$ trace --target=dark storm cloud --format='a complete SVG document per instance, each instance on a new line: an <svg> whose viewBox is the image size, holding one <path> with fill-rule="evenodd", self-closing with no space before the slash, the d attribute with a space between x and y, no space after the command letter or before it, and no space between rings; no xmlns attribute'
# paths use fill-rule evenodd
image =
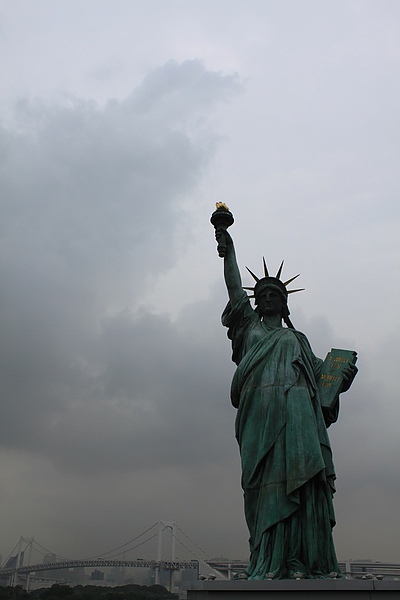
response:
<svg viewBox="0 0 400 600"><path fill-rule="evenodd" d="M196 183L212 156L217 138L207 124L206 113L240 89L236 78L208 71L197 60L180 64L170 62L155 71L124 101L109 101L102 109L90 101L67 99L64 105L48 106L38 101L20 102L12 123L5 127L1 151L2 229L0 272L2 283L0 314L2 342L1 361L2 411L1 444L51 456L59 466L79 470L114 467L125 469L162 462L194 460L194 456L176 451L177 436L182 446L199 445L195 460L207 460L207 450L185 428L186 419L199 419L207 408L199 401L205 397L211 403L213 376L203 379L203 370L211 371L212 365L204 363L204 344L188 343L188 332L183 332L166 317L120 308L129 305L133 307L154 278L175 263L174 237L179 221L177 211L180 202Z"/></svg>
<svg viewBox="0 0 400 600"><path fill-rule="evenodd" d="M229 405L229 386L222 383L220 364L215 360L214 352L226 350L223 337L210 354L207 347L212 339L197 341L193 324L202 320L210 311L209 303L205 303L194 310L190 329L171 323L167 316L144 313L138 317L125 313L107 319L95 340L95 348L69 371L70 386L65 382L60 392L61 408L47 409L38 415L33 428L26 432L23 441L18 438L17 444L50 455L61 468L88 474L109 469L129 472L151 467L169 466L200 465L223 459L226 452L225 441L233 432L224 428L222 423ZM42 407L36 403L36 411Z"/></svg>

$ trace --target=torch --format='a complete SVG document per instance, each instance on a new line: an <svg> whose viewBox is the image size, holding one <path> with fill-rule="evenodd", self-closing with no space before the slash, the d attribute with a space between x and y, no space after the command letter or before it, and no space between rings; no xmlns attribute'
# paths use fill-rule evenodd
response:
<svg viewBox="0 0 400 600"><path fill-rule="evenodd" d="M216 202L216 209L213 213L210 219L211 223L214 227L216 231L221 230L224 232L234 223L234 218L227 205L221 202ZM219 241L217 249L219 257L225 257L226 249L226 243L223 236Z"/></svg>

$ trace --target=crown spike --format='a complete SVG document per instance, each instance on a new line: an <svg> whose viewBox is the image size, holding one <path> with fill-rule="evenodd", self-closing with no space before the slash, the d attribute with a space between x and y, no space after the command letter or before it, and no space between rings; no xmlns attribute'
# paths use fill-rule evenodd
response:
<svg viewBox="0 0 400 600"><path fill-rule="evenodd" d="M258 282L259 280L259 279L246 265L246 268L255 281Z"/></svg>
<svg viewBox="0 0 400 600"><path fill-rule="evenodd" d="M295 289L293 290L288 290L286 286L296 279L301 274L298 274L284 282L281 281L280 277L283 269L284 261L282 260L281 264L278 270L276 277L270 277L265 259L263 256L264 278L267 279L274 279L278 281L280 286L284 287L285 293L290 294L302 291L306 288ZM247 297L251 298L255 298L255 291L258 282L263 281L263 278L259 278L246 266L247 270L256 282L256 285L253 287L249 287L243 286L243 290L248 290L254 294Z"/></svg>
<svg viewBox="0 0 400 600"><path fill-rule="evenodd" d="M281 274L284 262L284 261L283 259L276 275L276 278L279 279L280 279Z"/></svg>
<svg viewBox="0 0 400 600"><path fill-rule="evenodd" d="M269 274L265 259L263 256L263 260L264 272L265 277L269 277Z"/></svg>
<svg viewBox="0 0 400 600"><path fill-rule="evenodd" d="M297 278L300 274L297 274L297 275L284 282L284 284L285 286L289 284Z"/></svg>

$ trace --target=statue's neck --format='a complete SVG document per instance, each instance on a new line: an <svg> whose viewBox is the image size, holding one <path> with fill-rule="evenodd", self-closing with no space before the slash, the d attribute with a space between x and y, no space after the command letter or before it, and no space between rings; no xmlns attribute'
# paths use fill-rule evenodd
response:
<svg viewBox="0 0 400 600"><path fill-rule="evenodd" d="M276 314L277 315L264 315L262 319L265 324L269 327L275 328L282 327L282 320L281 316Z"/></svg>

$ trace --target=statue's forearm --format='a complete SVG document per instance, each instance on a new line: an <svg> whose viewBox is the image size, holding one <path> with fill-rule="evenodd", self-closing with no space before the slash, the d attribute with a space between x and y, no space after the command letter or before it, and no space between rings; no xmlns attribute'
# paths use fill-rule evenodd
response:
<svg viewBox="0 0 400 600"><path fill-rule="evenodd" d="M229 211L228 207L221 203L217 203L217 210L211 215L211 222L215 228L215 235L218 246L218 254L224 261L224 277L230 301L234 305L240 300L243 291L241 277L237 263L235 250L232 238L226 229L233 223L233 216Z"/></svg>
<svg viewBox="0 0 400 600"><path fill-rule="evenodd" d="M224 276L229 298L232 304L235 304L240 298L242 294L242 282L240 272L237 264L236 255L233 243L228 245L224 260Z"/></svg>

